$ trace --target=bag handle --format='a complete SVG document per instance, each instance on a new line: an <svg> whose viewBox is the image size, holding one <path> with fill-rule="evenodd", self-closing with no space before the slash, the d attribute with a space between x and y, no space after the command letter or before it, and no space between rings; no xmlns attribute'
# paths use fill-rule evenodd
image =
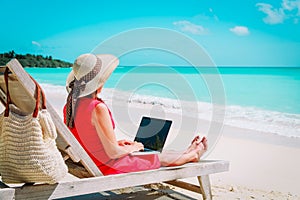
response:
<svg viewBox="0 0 300 200"><path fill-rule="evenodd" d="M11 104L11 100L10 95L8 88L8 71L9 71L7 67L6 68L4 74L5 83L6 87L6 101L7 99L6 103L6 107L5 110L4 117L8 117L9 115L9 104Z"/></svg>
<svg viewBox="0 0 300 200"><path fill-rule="evenodd" d="M46 109L46 98L44 93L41 87L35 79L31 76L30 77L35 84L36 85L38 94L41 94L42 100L42 106L41 104L42 108L42 109ZM37 105L39 105L38 103L40 102L38 101L37 100Z"/></svg>
<svg viewBox="0 0 300 200"><path fill-rule="evenodd" d="M46 109L46 100L45 95L40 86L35 80L31 77L36 86L36 91L37 95L36 99L35 108L32 116L35 118L37 117L39 109L39 105L41 96L42 96L42 109ZM6 68L4 73L5 85L6 83L7 99L6 106L4 116L7 117L9 116L9 104L13 104L12 103L9 90L8 83L8 76L9 70L10 69Z"/></svg>

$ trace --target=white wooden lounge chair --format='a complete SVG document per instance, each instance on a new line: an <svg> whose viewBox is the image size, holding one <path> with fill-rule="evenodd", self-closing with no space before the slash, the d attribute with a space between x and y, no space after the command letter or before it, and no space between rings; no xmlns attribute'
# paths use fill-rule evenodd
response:
<svg viewBox="0 0 300 200"><path fill-rule="evenodd" d="M201 193L204 199L212 199L211 187L209 177L210 174L229 171L229 161L224 161L204 160L197 163L190 163L176 167L163 167L159 169L153 170L130 173L115 175L103 176L102 174L63 122L51 105L47 101L47 107L52 116L58 132L57 145L64 157L69 168L69 173L75 176L71 179L65 180L53 185L44 184L8 186L0 181L0 199L54 199L81 195L113 190L127 187L138 186L153 183L165 182L187 189ZM13 84L11 91L12 100L16 105L25 110L34 109L32 104L35 86L29 75L24 70L20 63L15 59L13 59L4 66L0 67L0 98L2 102L6 97L3 77L3 73L6 67L10 68L11 73L9 77ZM197 177L199 182L200 186L193 185L180 181L175 181L178 179L187 178L190 177ZM14 89L19 92L13 92Z"/></svg>

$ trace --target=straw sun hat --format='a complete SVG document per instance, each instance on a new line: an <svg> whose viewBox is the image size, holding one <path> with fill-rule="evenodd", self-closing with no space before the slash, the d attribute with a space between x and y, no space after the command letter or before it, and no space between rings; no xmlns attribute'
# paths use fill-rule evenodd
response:
<svg viewBox="0 0 300 200"><path fill-rule="evenodd" d="M84 86L80 89L80 93L78 97L82 97L90 94L94 92L99 88L104 85L104 84L116 67L118 66L119 62L118 58L112 55L108 54L101 54L97 55L91 54L82 54L74 61L73 68L67 78L66 87L68 94L71 90L70 85L75 79L80 82L80 86Z"/></svg>

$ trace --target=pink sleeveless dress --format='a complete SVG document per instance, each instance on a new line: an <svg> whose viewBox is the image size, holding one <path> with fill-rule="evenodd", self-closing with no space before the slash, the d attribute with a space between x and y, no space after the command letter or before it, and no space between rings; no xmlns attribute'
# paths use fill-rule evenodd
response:
<svg viewBox="0 0 300 200"><path fill-rule="evenodd" d="M130 172L141 171L145 170L156 169L160 167L160 162L158 157L156 154L152 155L134 156L129 155L116 159L110 159L106 153L99 137L94 126L92 125L91 120L91 115L94 108L100 103L106 104L102 100L98 100L89 98L80 98L77 103L77 107L75 115L75 124L74 128L70 128L71 131L76 138L100 170L104 175L116 174ZM116 128L110 111L108 108L113 128ZM66 114L66 105L64 108L64 121Z"/></svg>

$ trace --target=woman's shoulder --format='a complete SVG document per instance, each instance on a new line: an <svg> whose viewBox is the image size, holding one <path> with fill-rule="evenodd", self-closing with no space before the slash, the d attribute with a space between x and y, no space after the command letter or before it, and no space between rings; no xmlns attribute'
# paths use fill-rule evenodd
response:
<svg viewBox="0 0 300 200"><path fill-rule="evenodd" d="M104 113L108 112L108 108L106 104L100 99L96 99L94 100L93 100L92 104L94 104L95 110L98 112Z"/></svg>
<svg viewBox="0 0 300 200"><path fill-rule="evenodd" d="M108 109L105 103L101 102L99 102L95 104L95 108L99 110L108 110Z"/></svg>
<svg viewBox="0 0 300 200"><path fill-rule="evenodd" d="M98 116L96 117L102 119L110 116L110 112L107 107L104 103L98 103L95 107L93 111L93 115L91 116L95 116L93 117Z"/></svg>

